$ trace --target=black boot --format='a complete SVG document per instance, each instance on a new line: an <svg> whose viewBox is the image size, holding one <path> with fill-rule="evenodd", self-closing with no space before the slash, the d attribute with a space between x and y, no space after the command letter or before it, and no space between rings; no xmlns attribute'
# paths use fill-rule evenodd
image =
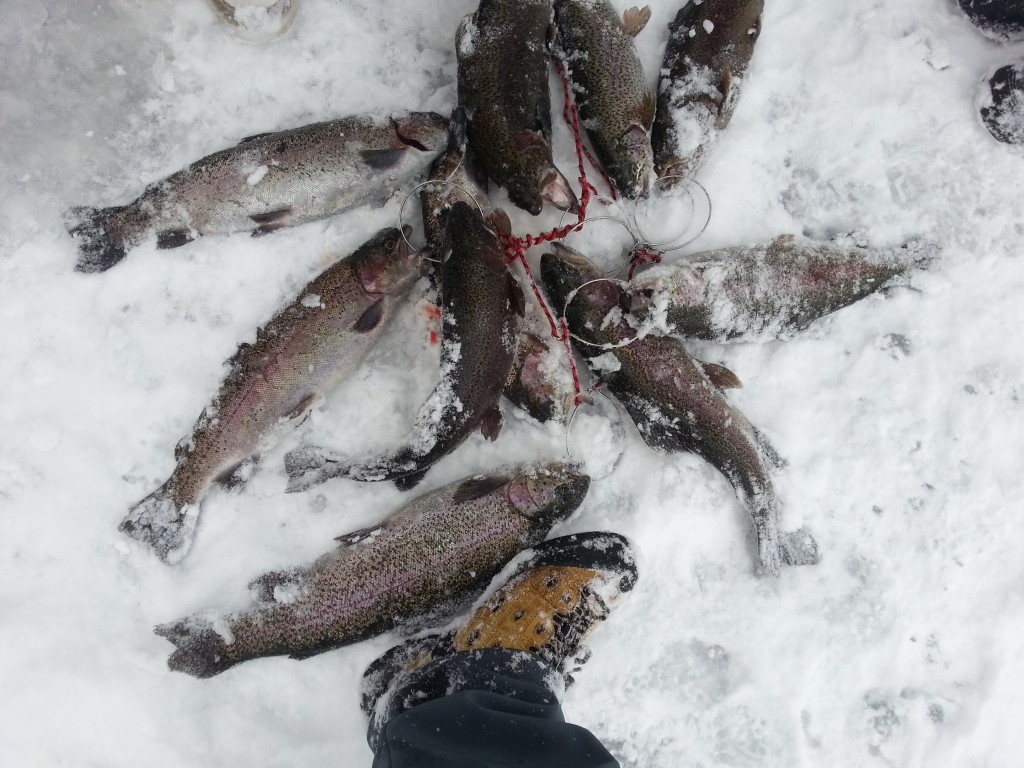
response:
<svg viewBox="0 0 1024 768"><path fill-rule="evenodd" d="M986 35L999 41L1011 41L1024 40L1024 0L957 0L960 7L974 25Z"/></svg>
<svg viewBox="0 0 1024 768"><path fill-rule="evenodd" d="M587 654L582 642L636 583L636 565L627 540L615 533L584 533L553 539L536 547L497 590L455 631L410 640L390 650L371 664L364 675L362 705L371 720L368 739L376 754L375 766L497 766L528 765L547 768L611 768L618 764L590 732L564 721L558 701L560 690Z"/></svg>

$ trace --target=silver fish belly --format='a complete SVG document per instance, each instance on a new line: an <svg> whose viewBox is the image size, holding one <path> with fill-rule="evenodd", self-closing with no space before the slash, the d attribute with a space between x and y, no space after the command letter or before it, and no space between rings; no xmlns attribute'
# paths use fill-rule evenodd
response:
<svg viewBox="0 0 1024 768"><path fill-rule="evenodd" d="M355 116L251 137L230 148L210 155L161 181L150 185L139 198L125 206L102 209L74 207L66 216L66 226L78 243L80 255L76 269L85 272L102 272L122 260L129 250L153 234L160 249L178 247L201 235L248 231L255 235L329 216L360 204L383 202L397 189L424 172L436 153L445 147L448 122L433 112L395 114L391 117Z"/></svg>

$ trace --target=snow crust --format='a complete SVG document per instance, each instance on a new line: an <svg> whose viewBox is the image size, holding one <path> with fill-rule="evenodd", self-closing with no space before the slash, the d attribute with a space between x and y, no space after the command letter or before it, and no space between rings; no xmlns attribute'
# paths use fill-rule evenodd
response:
<svg viewBox="0 0 1024 768"><path fill-rule="evenodd" d="M755 542L747 516L723 477L699 458L649 451L627 418L597 392L565 431L509 417L496 443L476 436L434 468L415 494L506 463L564 457L567 442L596 478L580 511L551 535L598 529L618 530L636 544L640 576L635 589L587 641L594 654L563 698L567 718L594 731L626 766L901 766L1010 768L1021 764L1024 669L1024 537L1020 536L1024 443L1024 307L1024 157L991 139L976 117L976 93L983 74L1024 54L1020 45L996 45L972 28L952 1L913 0L897 3L767 2L763 27L735 115L697 175L713 199L712 223L687 253L769 240L786 232L817 239L860 228L878 245L924 236L942 246L942 260L908 288L843 309L789 342L689 346L696 355L734 370L746 385L728 395L789 462L775 477L783 529L807 528L819 542L822 563L766 579L754 575ZM252 576L314 560L336 535L377 523L409 499L391 485L333 481L306 493L284 494L283 454L306 441L365 456L398 445L435 382L439 363L422 314L410 300L380 347L297 431L266 454L244 490L209 494L192 551L170 568L115 529L127 509L170 475L174 447L210 398L236 345L331 262L397 219L401 199L263 237L209 237L167 252L148 243L103 275L81 275L60 215L71 205L122 205L149 184L244 136L349 114L417 109L449 111L455 103L454 31L476 3L305 0L288 32L265 47L241 42L200 0L175 2L21 0L0 4L0 107L4 161L0 192L0 766L50 766L370 765L358 692L362 670L398 639L384 636L303 661L261 658L204 681L167 671L171 645L151 628L206 606L244 607ZM651 22L636 40L653 89L676 0L653 0ZM573 179L574 147L555 107L555 162ZM558 224L557 211L533 220L494 194L522 234ZM592 253L603 264L619 264L620 253Z"/></svg>

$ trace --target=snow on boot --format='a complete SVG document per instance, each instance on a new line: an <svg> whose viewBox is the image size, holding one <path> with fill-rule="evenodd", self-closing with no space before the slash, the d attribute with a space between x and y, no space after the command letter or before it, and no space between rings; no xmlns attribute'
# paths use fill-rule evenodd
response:
<svg viewBox="0 0 1024 768"><path fill-rule="evenodd" d="M995 139L1004 143L1024 146L1024 60L998 68L981 86L977 102L982 123Z"/></svg>

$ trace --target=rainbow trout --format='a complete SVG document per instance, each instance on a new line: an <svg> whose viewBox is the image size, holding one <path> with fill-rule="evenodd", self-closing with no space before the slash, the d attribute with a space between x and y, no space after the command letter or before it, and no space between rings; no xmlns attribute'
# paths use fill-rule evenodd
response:
<svg viewBox="0 0 1024 768"><path fill-rule="evenodd" d="M629 9L621 20L608 0L554 0L555 22L558 30L560 54L566 64L573 87L579 114L596 155L620 194L628 198L644 197L648 194L653 165L653 153L648 135L655 113L656 97L647 86L645 76L633 40L649 19L650 10Z"/></svg>
<svg viewBox="0 0 1024 768"><path fill-rule="evenodd" d="M432 464L455 449L478 428L489 439L495 439L502 428L498 402L511 371L515 355L520 322L525 310L524 294L505 264L501 239L474 208L464 202L457 202L448 214L447 237L448 250L442 268L441 359L440 380L418 413L412 438L393 454L352 463L319 448L300 448L286 455L285 464L290 480L288 491L302 490L333 477L345 477L362 481L394 480L404 491L420 481Z"/></svg>
<svg viewBox="0 0 1024 768"><path fill-rule="evenodd" d="M552 17L550 0L481 0L477 11L462 20L455 37L458 62L458 101L469 117L467 132L470 145L487 175L505 189L514 204L534 215L540 214L545 201L563 210L578 211L578 203L568 181L553 163L551 147L551 125L547 49Z"/></svg>
<svg viewBox="0 0 1024 768"><path fill-rule="evenodd" d="M234 487L243 483L263 446L281 423L300 423L317 399L351 374L388 325L396 309L422 271L423 262L418 253L410 253L397 229L384 229L348 257L331 266L302 290L297 299L257 332L254 344L242 344L227 364L230 368L217 394L198 419L189 438L181 441L175 450L176 466L170 478L159 488L130 509L119 529L151 547L163 561L174 562L183 558L191 544L201 499L215 481Z"/></svg>
<svg viewBox="0 0 1024 768"><path fill-rule="evenodd" d="M761 27L763 0L689 0L669 25L670 34L664 57L652 137L657 175L689 177L697 170L720 132L726 128L737 105L742 85Z"/></svg>
<svg viewBox="0 0 1024 768"><path fill-rule="evenodd" d="M265 574L251 583L259 602L252 610L227 616L214 623L198 615L157 627L155 631L178 647L169 658L169 668L201 678L211 677L245 660L284 654L299 660L400 627L407 632L436 623L483 590L505 564L523 549L541 543L553 525L569 516L583 501L591 481L574 467L556 462L489 475L480 475L447 486L417 498L373 528L338 537L342 545L305 568Z"/></svg>
<svg viewBox="0 0 1024 768"><path fill-rule="evenodd" d="M565 310L571 330L587 342L576 346L589 361L602 357L601 378L623 404L649 447L669 452L693 452L709 462L727 478L754 521L761 570L777 576L781 564L807 564L817 562L817 545L805 530L788 533L778 531L778 507L770 474L771 465L782 463L744 415L731 406L700 363L687 354L680 344L666 337L647 336L611 351L616 363L608 366L605 349L594 345L615 344L636 336L622 314L627 296L619 284L603 281L582 287ZM558 306L563 306L572 291L607 275L581 255L558 243L555 251L541 257L542 280Z"/></svg>
<svg viewBox="0 0 1024 768"><path fill-rule="evenodd" d="M938 255L936 246L915 240L899 248L876 250L834 242L796 242L792 236L782 236L765 245L721 249L698 254L679 265L654 267L638 276L631 284L631 311L643 321L672 334L720 342L734 341L751 342L790 338L818 319L878 291L907 283L910 270L926 267Z"/></svg>
<svg viewBox="0 0 1024 768"><path fill-rule="evenodd" d="M395 191L424 172L434 155L446 146L447 120L432 112L414 112L386 117L356 116L245 138L237 146L210 155L165 179L150 185L139 198L125 206L100 209L81 207L71 209L65 216L68 231L77 241L80 253L76 269L83 272L101 272L121 261L130 249L155 233L157 248L175 248L201 235L250 231L254 236L328 216L364 203L385 201Z"/></svg>

